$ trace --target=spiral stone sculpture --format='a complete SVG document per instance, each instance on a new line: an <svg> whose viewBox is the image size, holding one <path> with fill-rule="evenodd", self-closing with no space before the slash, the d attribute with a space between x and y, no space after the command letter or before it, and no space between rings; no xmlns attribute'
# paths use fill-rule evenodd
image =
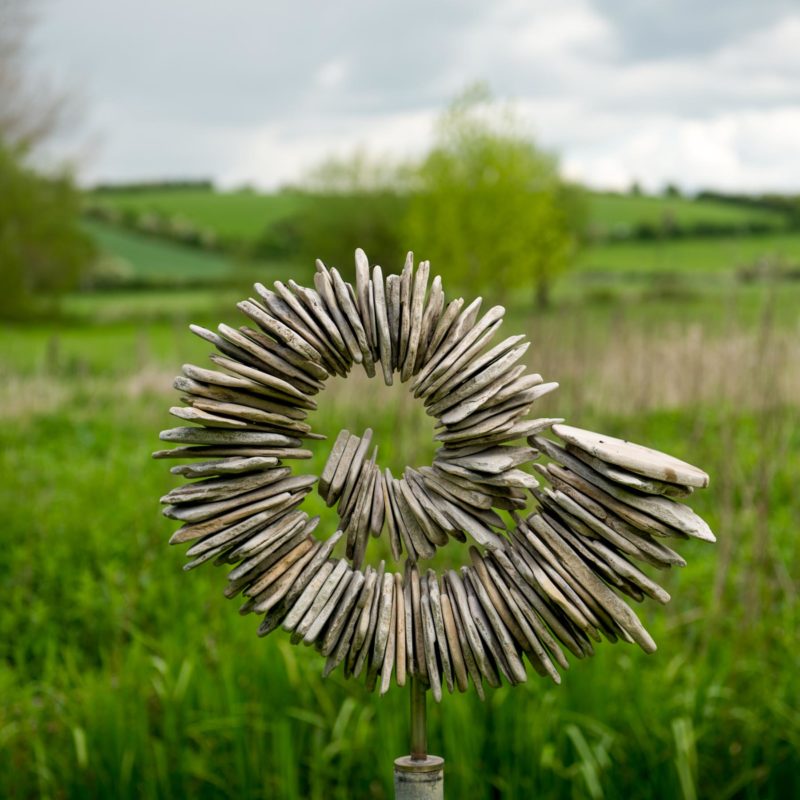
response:
<svg viewBox="0 0 800 800"><path fill-rule="evenodd" d="M558 684L568 664L564 649L579 658L592 654L595 642L624 640L652 653L656 645L622 596L668 602L670 595L636 565L641 562L661 570L686 563L666 542L691 538L714 542L712 531L683 501L709 477L696 467L645 447L563 424L561 419L527 417L538 399L558 387L519 363L530 344L517 334L492 345L505 310L496 305L481 315L481 300L446 299L439 276L430 281L430 265L409 255L400 274L385 274L357 249L354 286L318 260L313 288L276 281L272 290L256 283L256 296L237 304L247 321L237 328L220 323L216 332L192 325L191 330L214 346L213 368L184 365L174 384L184 404L169 411L190 425L162 431L160 439L178 445L153 456L188 461L170 470L192 481L161 497L165 515L183 523L169 542L189 543L187 571L207 562L230 566L224 595L245 597L239 612L263 615L259 636L283 628L294 642L314 646L326 658L324 675L341 666L346 676L366 676L367 687L384 692L414 676L440 701L443 689L476 690L526 681L526 663ZM398 375L436 420L438 449L431 465L405 469L400 478L379 467L369 428L359 436L343 429L334 442L321 476L295 474L288 463L311 457L310 444L323 438L305 420L330 375L346 376L356 363L391 386ZM470 564L441 575L420 566L452 538L470 542ZM320 517L310 518L300 505L315 487L328 506L337 505L339 528L326 538L315 535ZM368 539L386 533L394 561L405 560L403 572L363 565ZM341 539L345 556L333 557Z"/></svg>

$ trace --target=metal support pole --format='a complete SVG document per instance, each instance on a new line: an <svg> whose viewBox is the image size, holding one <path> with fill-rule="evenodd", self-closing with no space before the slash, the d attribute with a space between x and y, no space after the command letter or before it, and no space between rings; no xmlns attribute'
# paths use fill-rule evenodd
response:
<svg viewBox="0 0 800 800"><path fill-rule="evenodd" d="M412 676L410 690L410 755L397 758L394 763L395 800L443 800L444 771L444 758L427 754L427 735L426 690L424 685L417 679Z"/></svg>

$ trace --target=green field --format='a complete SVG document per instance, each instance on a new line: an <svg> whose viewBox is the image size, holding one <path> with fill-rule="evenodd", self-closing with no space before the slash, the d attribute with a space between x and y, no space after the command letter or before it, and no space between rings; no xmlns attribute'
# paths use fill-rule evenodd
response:
<svg viewBox="0 0 800 800"><path fill-rule="evenodd" d="M196 303L196 322L236 319L217 291L95 295L79 310L86 322L46 323L0 329L0 494L6 515L0 536L0 767L0 796L11 798L230 798L391 798L391 760L407 750L407 694L394 689L381 700L337 675L322 681L320 656L277 633L262 641L255 636L256 619L240 617L221 593L223 574L209 565L189 574L181 572L182 553L166 544L174 525L160 516L157 499L176 482L163 463L149 460L159 429L170 426L171 378L186 360L204 364L209 346L185 330L187 305ZM448 696L430 712L430 745L447 759L448 797L785 798L800 794L800 712L796 664L800 621L797 476L800 472L798 293L772 287L733 290L725 301L658 299L645 303L566 303L542 314L513 309L504 330L528 332L533 343L525 363L562 386L535 411L643 441L702 465L712 476L711 488L692 501L718 534L717 546L689 543L681 548L690 566L660 578L674 598L669 605L636 608L660 645L651 657L627 645L600 644L595 658L573 664L558 688L532 675L524 686L491 691L485 704L471 696ZM374 426L382 463L393 468L430 458L430 421L402 387L379 390L360 373L328 387L311 422L324 433ZM113 322L96 319L114 297L142 297L137 306L120 301ZM310 508L325 515L319 531L332 530L336 520L317 498ZM309 469L318 472L326 457L326 443L316 443ZM457 560L465 554L447 547L446 556ZM373 541L367 559L380 557Z"/></svg>
<svg viewBox="0 0 800 800"><path fill-rule="evenodd" d="M760 224L778 230L785 227L785 219L783 215L775 211L743 207L717 201L679 197L662 197L642 195L628 195L598 192L589 194L589 218L590 228L599 233L625 232L642 223L659 225L667 221L677 225L684 226L701 223L733 225L745 228L749 225Z"/></svg>
<svg viewBox="0 0 800 800"><path fill-rule="evenodd" d="M705 277L710 274L733 273L738 269L751 267L766 259L796 270L800 265L800 234L795 233L687 239L646 242L633 241L590 246L581 252L578 258L577 268L582 272L608 275L647 276L667 273Z"/></svg>
<svg viewBox="0 0 800 800"><path fill-rule="evenodd" d="M154 212L166 217L186 218L200 228L212 231L222 237L250 240L262 234L266 228L298 211L306 200L302 194L285 191L273 194L263 194L252 191L216 192L204 189L154 189L148 190L99 192L88 195L90 203L121 211ZM702 222L746 227L757 223L779 231L787 225L784 216L776 211L748 208L711 200L676 197L635 196L609 193L589 193L588 198L589 228L597 234L623 233L642 223L660 225L666 221L685 226Z"/></svg>
<svg viewBox="0 0 800 800"><path fill-rule="evenodd" d="M303 199L301 195L287 191L275 194L262 194L252 191L213 192L203 189L168 189L160 190L96 193L90 195L90 203L122 211L134 211L140 213L155 212L164 216L186 218L200 228L209 230L225 238L250 239L259 235L269 226L302 208Z"/></svg>
<svg viewBox="0 0 800 800"><path fill-rule="evenodd" d="M254 280L308 279L314 265L244 261L100 222L85 222L119 283L65 296L59 316L0 329L0 500L6 513L0 540L0 798L390 798L392 760L407 751L407 692L395 689L380 699L336 673L323 682L320 656L277 632L265 641L222 595L224 573L208 565L184 574L182 553L166 544L174 525L159 514L158 498L177 483L165 464L148 458L178 396L170 386L182 363L208 364L209 345L187 331L188 322L237 324L236 304ZM702 466L712 477L711 487L691 500L719 536L717 545L681 543L688 567L657 578L674 598L667 607L645 604L636 609L660 646L651 657L628 645L601 643L595 658L573 662L558 688L532 675L524 686L490 691L486 702L456 694L430 710L430 746L447 759L447 796L462 798L786 798L800 795L800 707L796 666L800 625L800 552L796 540L800 462L800 282L785 279L800 260L800 235L780 231L783 217L767 215L777 230L764 234L595 244L581 252L576 268L558 281L551 309L534 310L528 292L510 297L504 334L527 332L532 343L525 364L561 387L538 403L535 412L651 444ZM402 386L387 388L356 370L347 380L331 380L309 420L323 434L374 427L380 463L399 473L405 464L426 464L434 454L432 421ZM95 199L181 217L230 237L252 237L293 209L291 196L173 190L157 193L102 194ZM720 204L679 199L593 195L591 220L609 229L672 216L687 224L698 219L745 225L761 213ZM786 271L782 279L743 281L738 271L766 258ZM333 531L337 519L314 494L304 508L323 517L319 532ZM314 442L314 458L301 468L319 474L331 442ZM459 565L469 559L464 547L447 547L435 563ZM370 542L368 562L388 556L381 540Z"/></svg>
<svg viewBox="0 0 800 800"><path fill-rule="evenodd" d="M656 224L667 215L684 225L698 222L743 225L758 223L774 228L774 232L736 233L704 237L666 238L587 244L577 255L575 269L560 282L560 288L569 295L596 288L599 281L632 281L633 288L666 277L693 282L693 288L713 288L719 277L739 277L751 272L797 273L800 262L800 232L785 231L786 219L778 212L740 207L719 202L682 198L597 194L589 194L589 225L592 230L610 231L649 222ZM292 265L276 262L259 264L213 253L155 236L127 231L111 224L87 221L86 226L102 251L130 277L140 281L184 285L198 282L221 281L243 286L266 275L290 272L307 278L313 264ZM140 212L157 210L161 214L189 219L194 224L240 240L252 241L277 221L297 211L304 201L301 195L285 192L268 196L251 192L219 193L206 190L176 190L113 192L91 195L91 201Z"/></svg>

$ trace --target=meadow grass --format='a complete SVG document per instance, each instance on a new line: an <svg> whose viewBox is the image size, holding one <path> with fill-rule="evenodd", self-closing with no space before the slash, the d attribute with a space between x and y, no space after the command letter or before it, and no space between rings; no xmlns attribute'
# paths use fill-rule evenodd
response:
<svg viewBox="0 0 800 800"><path fill-rule="evenodd" d="M159 429L172 425L165 409L177 400L170 381L184 361L204 363L209 346L187 332L183 313L168 322L131 309L131 318L104 325L50 324L0 330L0 496L5 515L0 537L0 797L390 798L392 759L407 751L407 693L394 689L380 700L336 674L322 681L320 656L277 633L265 641L255 637L256 618L241 618L221 594L225 576L210 566L184 574L182 553L165 545L174 525L160 516L156 499L176 483L164 462L149 461ZM651 444L702 465L713 476L710 490L696 494L693 504L718 533L718 546L690 542L681 548L690 566L660 577L674 600L664 608L651 603L636 608L660 645L651 657L627 645L600 644L595 659L574 662L558 688L532 675L524 686L491 691L485 704L472 695L447 697L430 715L430 749L446 757L448 797L706 797L785 798L800 794L800 714L797 677L798 619L797 476L800 472L798 317L796 296L774 293L730 297L728 302L566 305L538 316L516 307L506 327L529 331L533 344L526 363L562 386L535 409L538 415L565 415L572 422ZM383 389L357 372L328 386L311 421L325 434L374 426L382 464L393 468L430 459L432 423L402 388ZM319 532L332 531L336 520L317 498L308 507L324 516ZM312 461L296 467L319 474L327 446L318 444ZM463 559L463 551L449 547L441 558ZM381 557L380 543L370 544L369 560Z"/></svg>
<svg viewBox="0 0 800 800"><path fill-rule="evenodd" d="M222 192L206 189L150 189L146 190L89 193L90 201L121 211L156 212L164 216L186 218L200 228L212 231L221 236L245 240L259 237L266 228L298 211L305 200L301 194L288 191L269 194L242 190ZM777 211L745 207L704 199L590 192L588 196L589 223L592 230L608 234L618 230L626 230L643 223L662 225L666 219L681 226L703 223L747 226L754 223L779 229L785 226L785 217Z"/></svg>
<svg viewBox="0 0 800 800"><path fill-rule="evenodd" d="M185 218L200 228L211 231L222 237L243 240L258 237L271 225L291 215L301 208L304 201L303 195L287 191L266 194L245 190L219 192L205 189L162 189L156 190L99 193L89 194L90 201L120 211L134 211L138 213L154 212L163 216Z"/></svg>
<svg viewBox="0 0 800 800"><path fill-rule="evenodd" d="M621 277L650 276L660 274L694 275L704 279L710 275L715 276L754 266L765 258L784 266L796 269L800 263L800 233L771 233L766 235L747 235L704 238L668 239L649 241L633 241L593 245L585 248L577 258L576 268L582 272Z"/></svg>
<svg viewBox="0 0 800 800"><path fill-rule="evenodd" d="M211 279L230 278L236 267L232 258L204 251L142 234L125 231L105 223L85 221L82 226L92 236L101 252L119 259L131 272L130 277L174 282L183 279Z"/></svg>
<svg viewBox="0 0 800 800"><path fill-rule="evenodd" d="M749 208L707 199L695 199L676 196L657 196L591 192L588 196L590 225L593 229L606 233L612 233L616 230L626 230L643 223L659 226L667 221L682 226L689 226L700 223L746 226L755 223L778 229L785 226L785 217L778 212L769 209Z"/></svg>

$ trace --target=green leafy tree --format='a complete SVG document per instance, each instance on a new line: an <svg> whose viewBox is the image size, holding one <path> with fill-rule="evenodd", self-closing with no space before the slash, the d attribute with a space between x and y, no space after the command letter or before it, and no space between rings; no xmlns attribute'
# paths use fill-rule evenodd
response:
<svg viewBox="0 0 800 800"><path fill-rule="evenodd" d="M23 317L35 309L37 296L45 295L52 298L76 286L84 270L89 266L93 252L92 244L79 228L80 198L68 173L46 178L37 174L28 164L37 147L56 131L64 117L65 98L33 84L27 65L26 45L33 20L29 4L18 0L0 0L0 317Z"/></svg>
<svg viewBox="0 0 800 800"><path fill-rule="evenodd" d="M435 146L418 169L408 215L410 239L416 252L432 261L436 270L459 288L481 286L502 297L515 289L534 287L539 305L547 305L553 280L568 267L576 251L584 220L584 205L581 191L561 179L556 158L538 148L511 112L494 106L487 91L480 85L467 91L452 104L439 121Z"/></svg>
<svg viewBox="0 0 800 800"><path fill-rule="evenodd" d="M23 317L33 311L39 296L54 298L78 285L85 268L93 254L92 244L77 226L80 203L79 195L68 178L46 179L23 166L8 150L0 146L0 273L0 317Z"/></svg>

